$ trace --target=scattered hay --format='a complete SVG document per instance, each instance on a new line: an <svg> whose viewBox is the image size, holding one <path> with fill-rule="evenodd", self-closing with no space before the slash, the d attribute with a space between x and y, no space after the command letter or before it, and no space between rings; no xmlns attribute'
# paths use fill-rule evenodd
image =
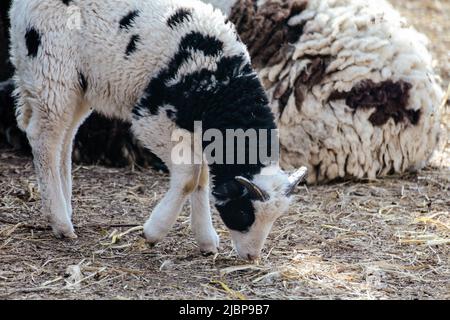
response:
<svg viewBox="0 0 450 320"><path fill-rule="evenodd" d="M53 238L49 229L39 213L38 190L30 191L29 185L37 185L30 160L7 152L2 154L0 164L0 262L0 298L65 298L90 299L103 298L132 299L160 298L169 299L218 299L293 299L316 298L362 299L415 298L450 298L448 284L450 280L450 171L445 168L429 168L418 174L401 178L395 177L380 181L355 183L346 182L331 185L300 188L289 214L280 219L270 237L259 265L249 265L238 259L231 247L227 232L215 213L214 222L222 239L222 250L214 258L201 257L189 228L188 207L166 240L154 248L148 247L141 235L142 224L165 192L168 185L168 176L150 171L138 172L97 167L76 167L74 189L75 226L80 239L70 241L61 241Z"/></svg>

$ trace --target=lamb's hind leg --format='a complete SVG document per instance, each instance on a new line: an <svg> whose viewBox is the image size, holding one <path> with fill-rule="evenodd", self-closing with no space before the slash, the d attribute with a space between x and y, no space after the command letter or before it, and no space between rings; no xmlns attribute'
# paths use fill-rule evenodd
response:
<svg viewBox="0 0 450 320"><path fill-rule="evenodd" d="M212 223L209 199L209 170L207 164L202 164L201 171L199 178L198 185L195 190L191 195L191 226L194 236L202 254L207 255L214 254L218 252L219 243L220 241Z"/></svg>
<svg viewBox="0 0 450 320"><path fill-rule="evenodd" d="M54 234L58 237L76 238L67 205L63 189L61 165L64 141L66 135L70 127L79 101L76 88L70 89L68 85L60 85L56 82L45 79L45 95L36 92L33 87L29 90L25 90L21 85L19 93L21 103L26 106L25 110L30 110L28 120L24 127L33 152L35 169L41 192L42 208L43 214L49 218Z"/></svg>
<svg viewBox="0 0 450 320"><path fill-rule="evenodd" d="M69 122L60 117L51 117L47 114L40 114L34 112L29 126L27 129L27 135L33 152L34 162L36 172L41 192L42 206L43 213L49 218L54 234L58 237L76 238L72 224L69 217L68 210L63 192L61 178L61 157L64 133L69 125Z"/></svg>
<svg viewBox="0 0 450 320"><path fill-rule="evenodd" d="M67 209L68 214L70 219L72 216L72 158L73 142L76 134L80 126L90 114L90 110L87 104L80 102L75 110L74 110L72 118L71 123L65 135L62 148L61 161L61 178L63 193L65 198Z"/></svg>

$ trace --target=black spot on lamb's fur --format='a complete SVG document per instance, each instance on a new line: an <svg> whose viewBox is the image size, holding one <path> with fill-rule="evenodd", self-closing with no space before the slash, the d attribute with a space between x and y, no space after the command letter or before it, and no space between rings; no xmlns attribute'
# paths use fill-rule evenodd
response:
<svg viewBox="0 0 450 320"><path fill-rule="evenodd" d="M172 29L190 19L192 15L192 10L187 8L179 8L167 21L167 25Z"/></svg>
<svg viewBox="0 0 450 320"><path fill-rule="evenodd" d="M132 35L126 49L126 55L127 57L131 55L132 53L136 51L137 47L137 44L140 40L140 36L138 35Z"/></svg>
<svg viewBox="0 0 450 320"><path fill-rule="evenodd" d="M68 4L69 6L72 1L73 0L62 0L63 3L68 6Z"/></svg>
<svg viewBox="0 0 450 320"><path fill-rule="evenodd" d="M28 56L35 57L37 56L38 51L41 44L41 37L37 30L33 28L29 28L26 33L25 36L26 45L28 50Z"/></svg>
<svg viewBox="0 0 450 320"><path fill-rule="evenodd" d="M88 83L86 78L83 73L79 72L79 83L81 88L83 92L86 92L88 87Z"/></svg>
<svg viewBox="0 0 450 320"><path fill-rule="evenodd" d="M159 107L164 101L164 93L166 90L166 82L170 79L174 77L181 66L192 57L192 51L201 51L206 56L216 57L223 51L223 43L219 40L213 37L203 35L197 32L192 32L183 37L180 43L178 51L169 63L167 68L162 71L158 76L151 81L146 90L147 95L133 110L133 114L138 117L142 115L140 109L144 108L149 110L151 114L157 114Z"/></svg>
<svg viewBox="0 0 450 320"><path fill-rule="evenodd" d="M120 29L129 29L133 24L135 20L139 15L140 12L137 10L135 10L130 12L120 20L119 25Z"/></svg>
<svg viewBox="0 0 450 320"><path fill-rule="evenodd" d="M223 48L223 43L218 39L214 37L208 35L204 35L198 32L191 32L183 38L180 44L179 51L185 51L189 49L201 51L207 56L215 56L222 52Z"/></svg>
<svg viewBox="0 0 450 320"><path fill-rule="evenodd" d="M244 55L228 57L221 57L223 44L217 39L193 32L182 39L178 50L166 69L150 81L143 97L135 107L133 113L136 119L148 115L155 115L164 110L162 106L168 105L176 111L167 115L181 128L193 132L194 128L194 122L201 121L203 130L214 129L218 130L225 136L227 129L241 129L245 131L249 129L266 129L268 134L266 138L269 143L276 128L274 117L268 105L268 100L265 92L256 74ZM246 177L250 179L261 171L264 166L259 156L254 164L248 164L250 149L249 142L246 141L245 150L246 164L222 164L214 163L209 166L213 177L214 192L222 194L222 202L229 205L220 207L224 220L233 229L241 231L246 230L254 222L251 217L250 202L247 210L243 213L232 211L237 201L250 201L246 198L238 200L231 194L222 193L223 190L232 190L226 186L236 184L234 178L239 175ZM190 59L192 51L200 51L207 56L216 57L217 67L214 71L201 68L182 77L176 83L168 85L168 80L173 79L182 64ZM233 154L236 163L237 155L235 150L228 150L224 143L222 155ZM261 135L257 131L257 140L261 141ZM203 148L207 147L210 142L205 142ZM252 150L259 155L259 150Z"/></svg>
<svg viewBox="0 0 450 320"><path fill-rule="evenodd" d="M367 109L375 109L368 120L375 126L381 126L385 124L392 118L397 123L408 120L411 124L416 125L420 119L420 110L407 110L409 95L412 85L402 80L395 82L390 80L379 83L375 83L370 80L366 80L355 86L350 92L335 92L331 94L329 100L340 100L344 99L349 107L355 110L360 108Z"/></svg>

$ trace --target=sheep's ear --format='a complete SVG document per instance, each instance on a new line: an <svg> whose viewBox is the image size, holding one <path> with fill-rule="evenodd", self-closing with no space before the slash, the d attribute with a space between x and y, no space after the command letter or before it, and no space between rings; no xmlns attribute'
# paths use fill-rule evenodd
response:
<svg viewBox="0 0 450 320"><path fill-rule="evenodd" d="M269 200L269 195L263 190L255 184L249 180L243 177L239 176L234 179L247 189L250 194L257 200L262 201L264 202Z"/></svg>
<svg viewBox="0 0 450 320"><path fill-rule="evenodd" d="M305 181L307 177L308 171L306 167L302 167L292 174L289 178L289 185L286 190L285 195L288 196L292 195L295 189L301 182Z"/></svg>

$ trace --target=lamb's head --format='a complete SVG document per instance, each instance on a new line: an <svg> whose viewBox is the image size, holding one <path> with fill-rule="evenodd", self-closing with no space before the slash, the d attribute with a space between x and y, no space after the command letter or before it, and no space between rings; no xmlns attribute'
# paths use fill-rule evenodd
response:
<svg viewBox="0 0 450 320"><path fill-rule="evenodd" d="M216 207L224 223L230 231L234 246L239 256L243 259L247 259L252 261L260 259L261 251L275 221L288 210L291 200L291 196L296 186L306 178L307 172L306 168L301 168L293 174L289 176L277 166L263 169L261 173L253 177L251 180L244 177L237 177L233 180L216 187L213 193L216 200Z"/></svg>

